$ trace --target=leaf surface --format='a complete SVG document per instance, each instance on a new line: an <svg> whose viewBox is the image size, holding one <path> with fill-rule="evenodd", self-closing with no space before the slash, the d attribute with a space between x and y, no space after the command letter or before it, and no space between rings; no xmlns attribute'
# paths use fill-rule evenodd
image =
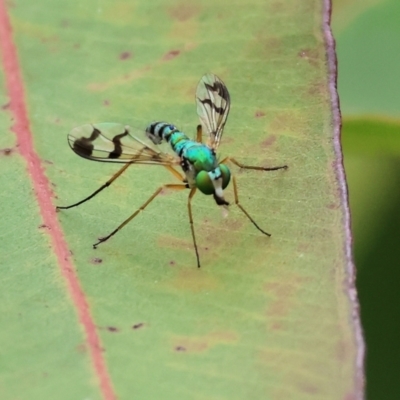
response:
<svg viewBox="0 0 400 400"><path fill-rule="evenodd" d="M210 71L221 77L230 91L232 106L219 151L221 158L230 154L245 164L269 166L288 164L287 172L236 171L241 203L261 227L272 233L271 239L262 235L234 205L225 219L212 198L197 193L192 204L202 268L197 270L187 213L187 193L162 193L149 207L113 238L93 251L92 244L108 233L138 208L162 184L175 182L174 177L160 167L132 166L110 187L89 202L48 217L55 223L43 234L37 228L47 208L37 184L33 193L29 188L31 166L16 155L6 161L14 175L1 177L12 187L23 179L26 190L16 199L11 189L4 194L11 214L19 207L25 210L11 223L27 236L21 239L24 279L20 292L24 299L28 288L42 294L44 304L50 303L61 322L49 324L45 335L35 338L46 350L30 342L13 341L14 335L26 335L24 318L6 338L11 358L18 352L31 360L37 358L51 371L48 376L32 376L39 392L27 396L31 382L16 384L20 370L16 360L4 384L8 398L46 398L48 392L59 398L219 399L271 398L298 399L354 399L362 397L362 347L353 282L346 194L338 139L339 119L335 105L333 48L326 20L328 11L320 2L304 1L235 3L231 8L224 2L98 1L53 3L17 1L9 10L24 85L26 108L34 147L53 192L55 205L69 205L87 196L117 171L118 166L92 162L77 157L67 146L66 135L74 126L98 122L119 122L143 129L153 120L167 120L194 137L197 119L193 93L202 74ZM20 304L4 279L2 283L14 307L31 316L34 303ZM14 287L19 278L11 255L7 263ZM36 317L42 322L53 318L43 306ZM69 381L76 394L62 387L54 375ZM30 279L32 264L43 274ZM47 265L46 269L30 256L30 252ZM66 347L63 360L59 352L61 343ZM233 202L232 187L225 196ZM86 351L76 351L84 340ZM46 355L58 361L49 364ZM9 241L15 243L15 230Z"/></svg>

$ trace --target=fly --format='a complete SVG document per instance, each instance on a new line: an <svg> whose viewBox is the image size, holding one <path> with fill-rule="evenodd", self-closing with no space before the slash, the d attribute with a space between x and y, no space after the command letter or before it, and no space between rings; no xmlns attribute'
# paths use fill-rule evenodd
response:
<svg viewBox="0 0 400 400"><path fill-rule="evenodd" d="M200 269L200 260L194 228L191 201L195 194L197 189L205 195L212 195L217 205L222 206L230 205L224 196L224 190L232 179L234 196L234 202L245 215L260 232L267 236L272 236L259 226L239 202L238 188L235 176L231 174L228 163L235 165L240 168L264 171L273 171L283 169L288 169L286 165L275 167L265 167L244 165L232 157L226 157L219 162L216 153L219 146L230 109L230 96L226 85L215 74L206 74L201 79L197 87L195 99L198 113L201 124L197 126L196 140L192 140L173 125L165 122L153 122L146 128L146 135L152 143L148 144L131 133L131 127L116 123L87 124L73 129L68 136L68 142L71 148L77 155L94 161L120 163L125 164L109 180L89 196L78 202L68 206L58 206L56 210L73 208L91 199L104 189L109 186L132 164L160 165L166 168L179 182L161 185L135 212L108 235L99 239L93 246L95 248L100 244L108 240L146 208L164 189L179 190L189 189L187 205L192 238L198 266ZM163 142L168 142L172 150L171 154L157 150L157 146ZM203 133L208 138L203 144Z"/></svg>

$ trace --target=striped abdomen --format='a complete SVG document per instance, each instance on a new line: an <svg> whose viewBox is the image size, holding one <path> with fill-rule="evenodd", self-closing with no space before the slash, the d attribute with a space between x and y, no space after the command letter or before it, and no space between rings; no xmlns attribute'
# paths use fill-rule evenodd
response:
<svg viewBox="0 0 400 400"><path fill-rule="evenodd" d="M152 122L146 129L146 134L151 141L155 144L160 144L164 140L170 144L174 152L178 154L180 158L182 156L184 151L187 147L192 141L185 134L181 132L173 125L168 123L162 122Z"/></svg>

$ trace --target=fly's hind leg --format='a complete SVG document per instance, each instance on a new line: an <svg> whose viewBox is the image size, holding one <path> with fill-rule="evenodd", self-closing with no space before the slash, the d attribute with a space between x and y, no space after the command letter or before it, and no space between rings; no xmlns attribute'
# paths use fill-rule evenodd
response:
<svg viewBox="0 0 400 400"><path fill-rule="evenodd" d="M127 163L119 170L104 184L98 189L90 195L82 200L78 202L68 206L58 206L57 205L56 210L73 208L89 200L95 196L99 193L104 189L111 185L113 181L114 181L133 163Z"/></svg>

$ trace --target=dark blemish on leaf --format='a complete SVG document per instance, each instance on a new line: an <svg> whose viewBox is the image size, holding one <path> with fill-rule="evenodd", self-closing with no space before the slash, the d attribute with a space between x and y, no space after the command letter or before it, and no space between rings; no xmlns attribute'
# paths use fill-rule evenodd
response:
<svg viewBox="0 0 400 400"><path fill-rule="evenodd" d="M182 346L179 346L175 347L175 350L181 352L187 351L186 350L186 348Z"/></svg>
<svg viewBox="0 0 400 400"><path fill-rule="evenodd" d="M2 111L3 110L5 110L9 109L10 105L10 102L7 103L1 106Z"/></svg>
<svg viewBox="0 0 400 400"><path fill-rule="evenodd" d="M49 228L46 224L42 224L37 227L40 229L48 229Z"/></svg>
<svg viewBox="0 0 400 400"><path fill-rule="evenodd" d="M53 165L53 162L49 160L44 160L45 163L51 165Z"/></svg>
<svg viewBox="0 0 400 400"><path fill-rule="evenodd" d="M142 328L144 325L144 323L138 323L136 324L135 324L131 327L135 330Z"/></svg>
<svg viewBox="0 0 400 400"><path fill-rule="evenodd" d="M97 258L92 258L91 260L92 264L100 264L104 261L100 258L99 258L95 257Z"/></svg>
<svg viewBox="0 0 400 400"><path fill-rule="evenodd" d="M256 111L255 116L256 118L260 118L265 116L266 114L262 111Z"/></svg>
<svg viewBox="0 0 400 400"><path fill-rule="evenodd" d="M261 146L264 147L268 147L272 145L276 140L277 139L275 135L270 135L267 139L261 142Z"/></svg>
<svg viewBox="0 0 400 400"><path fill-rule="evenodd" d="M6 156L12 155L10 154L14 151L10 148L3 148L5 149L1 149L0 152L4 154Z"/></svg>
<svg viewBox="0 0 400 400"><path fill-rule="evenodd" d="M110 104L109 100L104 100L103 105L105 106L109 106Z"/></svg>
<svg viewBox="0 0 400 400"><path fill-rule="evenodd" d="M119 331L118 328L112 326L108 326L110 327L107 327L107 330L110 332L117 332Z"/></svg>
<svg viewBox="0 0 400 400"><path fill-rule="evenodd" d="M122 52L119 57L120 60L126 60L132 57L132 53L128 51L124 51L126 52Z"/></svg>
<svg viewBox="0 0 400 400"><path fill-rule="evenodd" d="M169 263L169 265L174 266L175 265L175 261L172 261L172 259Z"/></svg>
<svg viewBox="0 0 400 400"><path fill-rule="evenodd" d="M176 57L180 54L180 51L178 50L171 50L163 56L163 60L165 61L169 61Z"/></svg>

